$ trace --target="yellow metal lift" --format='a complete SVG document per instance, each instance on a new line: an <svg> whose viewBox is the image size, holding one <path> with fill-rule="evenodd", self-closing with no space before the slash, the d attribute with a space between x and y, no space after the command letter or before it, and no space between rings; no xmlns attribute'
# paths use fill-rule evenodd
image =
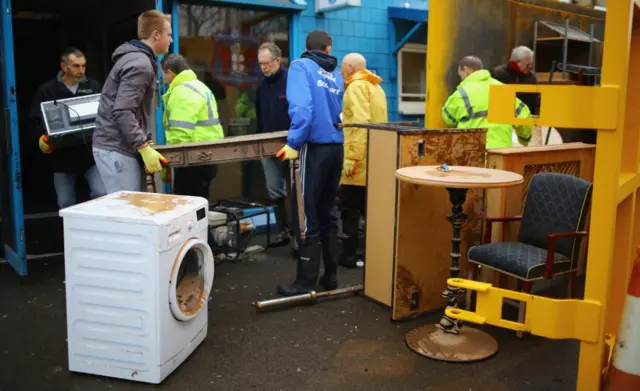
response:
<svg viewBox="0 0 640 391"><path fill-rule="evenodd" d="M639 0L610 0L607 5L601 86L533 86L513 85L491 86L489 122L597 129L597 141L589 243L584 300L558 300L497 288L490 284L462 279L451 279L448 284L477 292L476 312L458 309L447 310L448 316L470 322L493 325L555 339L580 339L580 349L577 391L598 390L609 363L619 325L636 247L640 246L640 118L640 25ZM449 91L443 80L451 64L456 63L447 47L456 37L451 35L450 23L463 0L431 0L429 14L429 55L427 59L427 91L426 126L436 128L442 126L440 110ZM531 120L514 119L513 104L516 92L541 92L542 105L539 118ZM500 315L504 298L526 302L526 317L524 323L503 320Z"/></svg>

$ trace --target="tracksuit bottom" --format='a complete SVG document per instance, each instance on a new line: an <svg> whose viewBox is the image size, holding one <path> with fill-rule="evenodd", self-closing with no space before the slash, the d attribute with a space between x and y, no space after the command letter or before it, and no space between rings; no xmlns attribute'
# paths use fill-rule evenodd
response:
<svg viewBox="0 0 640 391"><path fill-rule="evenodd" d="M342 194L340 206L344 233L347 237L343 241L342 252L339 258L339 264L346 267L351 268L357 267L357 259L358 237L360 220L361 216L365 217L366 209L366 186L342 185Z"/></svg>
<svg viewBox="0 0 640 391"><path fill-rule="evenodd" d="M297 199L293 196L293 217L294 227L299 245L299 254L295 281L290 284L282 284L278 286L278 292L285 296L303 294L316 289L321 259L324 263L324 274L319 283L328 290L337 288L337 233L338 221L334 208L339 186L342 169L344 152L343 144L306 144L301 148L299 156L300 170L300 183L295 183L295 175L290 176L293 180L292 193L297 194L296 186L300 186L303 200L302 223L299 223Z"/></svg>

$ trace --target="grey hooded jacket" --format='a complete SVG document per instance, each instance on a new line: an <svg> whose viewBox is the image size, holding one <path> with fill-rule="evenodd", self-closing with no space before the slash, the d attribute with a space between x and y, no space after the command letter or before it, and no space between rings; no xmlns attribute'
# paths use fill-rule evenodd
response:
<svg viewBox="0 0 640 391"><path fill-rule="evenodd" d="M139 41L131 41L121 45L113 52L112 59L115 63L102 89L101 96L93 138L93 148L117 152L132 157L138 158L137 148L151 139L151 120L154 113L153 103L156 86L156 57L150 47Z"/></svg>

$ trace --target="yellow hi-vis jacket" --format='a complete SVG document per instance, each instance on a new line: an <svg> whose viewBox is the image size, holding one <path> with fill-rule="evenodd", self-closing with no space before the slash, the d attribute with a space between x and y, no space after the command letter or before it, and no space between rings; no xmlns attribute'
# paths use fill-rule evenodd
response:
<svg viewBox="0 0 640 391"><path fill-rule="evenodd" d="M351 123L381 123L388 122L386 95L380 84L383 79L366 69L355 73L345 80L345 89L343 101L342 120L343 125ZM358 161L354 176L346 177L343 172L341 179L341 184L346 185L366 186L367 152L367 129L344 127L344 158Z"/></svg>
<svg viewBox="0 0 640 391"><path fill-rule="evenodd" d="M526 146L530 141L533 127L524 125L492 124L488 122L489 90L491 84L504 84L492 78L488 70L480 70L472 73L458 85L457 89L447 100L442 110L442 117L447 125L459 128L487 128L486 149L512 147L512 127L515 127L519 143ZM523 102L516 98L515 107L515 118L531 118L530 110Z"/></svg>
<svg viewBox="0 0 640 391"><path fill-rule="evenodd" d="M167 144L180 144L198 142L215 141L225 137L219 119L216 100L209 88L203 83L198 80L196 74L191 70L186 70L179 73L171 83L168 90L163 97L164 108L163 122Z"/></svg>

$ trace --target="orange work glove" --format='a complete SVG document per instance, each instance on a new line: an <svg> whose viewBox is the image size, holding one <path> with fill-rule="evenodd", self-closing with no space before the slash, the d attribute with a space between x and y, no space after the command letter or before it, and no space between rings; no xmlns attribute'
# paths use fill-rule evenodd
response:
<svg viewBox="0 0 640 391"><path fill-rule="evenodd" d="M355 174L358 167L358 160L355 160L346 158L344 161L343 166L343 174L347 177L351 177Z"/></svg>
<svg viewBox="0 0 640 391"><path fill-rule="evenodd" d="M276 157L282 160L294 160L298 158L299 156L299 152L286 145L276 154Z"/></svg>
<svg viewBox="0 0 640 391"><path fill-rule="evenodd" d="M49 143L49 136L47 135L41 135L39 139L39 147L44 154L50 154L56 149L51 145Z"/></svg>

